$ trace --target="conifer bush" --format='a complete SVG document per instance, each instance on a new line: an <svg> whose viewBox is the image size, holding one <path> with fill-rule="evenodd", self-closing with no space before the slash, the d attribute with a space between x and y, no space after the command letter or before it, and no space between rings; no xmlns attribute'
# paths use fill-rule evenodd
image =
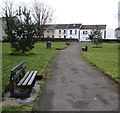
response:
<svg viewBox="0 0 120 113"><path fill-rule="evenodd" d="M7 38L9 41L11 45L11 48L12 54L25 54L30 51L34 48L34 44L37 42L38 38L36 34L37 34L37 31L34 23L32 22L31 17L30 11L28 10L24 7L19 7L19 8L16 12L15 16L14 17L10 15L8 15L7 11L6 14L6 20L5 33L7 34Z"/></svg>

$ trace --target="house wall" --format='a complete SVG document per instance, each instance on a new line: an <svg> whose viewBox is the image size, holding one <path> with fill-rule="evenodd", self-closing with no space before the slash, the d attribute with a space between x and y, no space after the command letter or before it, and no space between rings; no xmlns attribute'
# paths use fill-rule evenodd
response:
<svg viewBox="0 0 120 113"><path fill-rule="evenodd" d="M80 29L69 29L67 30L67 34L66 38L75 38L80 39ZM70 31L72 31L72 34L70 34ZM76 32L76 33L75 34L75 32Z"/></svg>
<svg viewBox="0 0 120 113"><path fill-rule="evenodd" d="M44 37L46 38L50 37L48 38L54 38L55 37L54 30L45 30L44 33Z"/></svg>
<svg viewBox="0 0 120 113"><path fill-rule="evenodd" d="M115 34L115 30L110 28L107 28L106 31L106 39L116 39Z"/></svg>
<svg viewBox="0 0 120 113"><path fill-rule="evenodd" d="M55 29L55 38L66 38L66 37L67 33L66 35L67 31L66 29L65 29ZM61 30L61 33L58 32ZM64 31L64 30L65 30L65 34Z"/></svg>
<svg viewBox="0 0 120 113"><path fill-rule="evenodd" d="M87 41L89 38L89 34L90 34L92 30L84 29L85 30L80 30L80 41ZM83 32L88 32L84 34Z"/></svg>
<svg viewBox="0 0 120 113"><path fill-rule="evenodd" d="M84 29L82 30L81 28L80 33L80 41L90 41L89 36L90 33L91 35L91 31L94 31L89 29ZM106 37L106 30L104 29L101 30L102 34L102 39L105 39Z"/></svg>

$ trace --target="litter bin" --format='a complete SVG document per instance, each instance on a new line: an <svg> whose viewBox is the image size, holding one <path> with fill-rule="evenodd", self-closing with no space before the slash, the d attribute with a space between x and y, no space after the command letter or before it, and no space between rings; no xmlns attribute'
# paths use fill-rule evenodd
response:
<svg viewBox="0 0 120 113"><path fill-rule="evenodd" d="M88 47L86 46L84 47L82 47L82 51L88 51Z"/></svg>
<svg viewBox="0 0 120 113"><path fill-rule="evenodd" d="M70 42L66 42L66 45L70 45Z"/></svg>
<svg viewBox="0 0 120 113"><path fill-rule="evenodd" d="M49 40L46 44L46 48L52 49L51 48L51 42Z"/></svg>

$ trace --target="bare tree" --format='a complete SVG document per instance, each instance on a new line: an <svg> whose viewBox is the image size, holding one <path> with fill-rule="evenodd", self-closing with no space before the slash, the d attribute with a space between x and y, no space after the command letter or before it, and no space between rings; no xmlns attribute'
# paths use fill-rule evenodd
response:
<svg viewBox="0 0 120 113"><path fill-rule="evenodd" d="M35 0L33 4L33 10L32 14L34 21L35 21L38 32L39 39L41 39L41 37L44 37L44 31L47 26L53 21L53 16L54 12L53 9L44 3L39 1L40 0Z"/></svg>
<svg viewBox="0 0 120 113"><path fill-rule="evenodd" d="M1 16L2 14L2 17L7 17L5 16L9 17L13 17L15 13L14 8L14 4L12 3L15 3L11 0L4 0L2 6L1 5L2 10L1 14L2 12Z"/></svg>

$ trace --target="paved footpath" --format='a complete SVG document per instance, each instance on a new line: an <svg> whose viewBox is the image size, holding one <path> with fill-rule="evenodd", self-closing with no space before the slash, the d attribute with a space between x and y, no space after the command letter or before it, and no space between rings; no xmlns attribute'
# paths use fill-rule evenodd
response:
<svg viewBox="0 0 120 113"><path fill-rule="evenodd" d="M98 71L92 66L89 64L81 57L80 52L80 46L88 44L88 43L84 42L86 43L76 43L61 51L60 52L54 59L52 65L51 73L51 77L47 80L44 87L39 99L38 109L36 110L41 111L117 111L118 109L118 88L116 85L116 83L106 76Z"/></svg>

